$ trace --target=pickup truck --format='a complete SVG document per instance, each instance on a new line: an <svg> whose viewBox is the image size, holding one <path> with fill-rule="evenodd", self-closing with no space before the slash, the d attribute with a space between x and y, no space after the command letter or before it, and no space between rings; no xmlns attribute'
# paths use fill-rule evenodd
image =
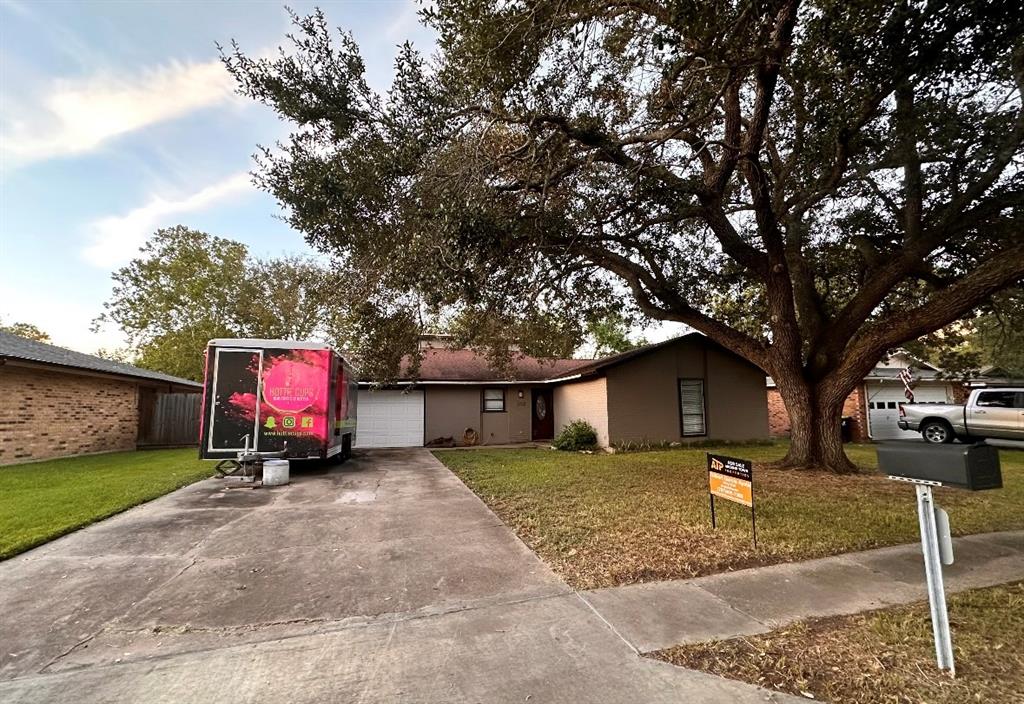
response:
<svg viewBox="0 0 1024 704"><path fill-rule="evenodd" d="M989 438L1024 440L1024 388L985 388L972 391L965 405L922 403L900 403L898 426L904 430L920 431L924 440L930 443L949 443L956 439L967 442Z"/></svg>

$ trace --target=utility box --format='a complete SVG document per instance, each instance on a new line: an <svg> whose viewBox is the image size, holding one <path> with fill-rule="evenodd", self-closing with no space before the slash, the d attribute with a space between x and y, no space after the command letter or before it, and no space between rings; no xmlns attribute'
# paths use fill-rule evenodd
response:
<svg viewBox="0 0 1024 704"><path fill-rule="evenodd" d="M913 481L926 482L976 491L1002 488L1001 467L997 448L983 443L968 445L914 443L910 442L881 443L877 448L878 463L880 472L891 477Z"/></svg>

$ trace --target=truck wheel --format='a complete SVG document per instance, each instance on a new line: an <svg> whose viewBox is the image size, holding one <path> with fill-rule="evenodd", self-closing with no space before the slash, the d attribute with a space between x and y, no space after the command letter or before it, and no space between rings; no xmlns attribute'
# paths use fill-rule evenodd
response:
<svg viewBox="0 0 1024 704"><path fill-rule="evenodd" d="M951 443L955 438L952 428L946 423L938 420L928 421L921 427L921 434L926 443L939 444Z"/></svg>

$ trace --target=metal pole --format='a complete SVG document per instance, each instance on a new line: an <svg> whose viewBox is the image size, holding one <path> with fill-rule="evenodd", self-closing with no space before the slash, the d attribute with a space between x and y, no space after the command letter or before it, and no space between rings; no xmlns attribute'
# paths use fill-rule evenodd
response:
<svg viewBox="0 0 1024 704"><path fill-rule="evenodd" d="M717 528L716 522L715 503L714 499L714 495L709 493L710 501L710 505L712 524L713 529Z"/></svg>
<svg viewBox="0 0 1024 704"><path fill-rule="evenodd" d="M916 484L916 490L921 537L929 596L930 607L938 669L949 670L951 675L955 676L955 669L943 580L932 490L931 486Z"/></svg>
<svg viewBox="0 0 1024 704"><path fill-rule="evenodd" d="M756 523L756 515L753 501L752 500L751 505L752 532L753 538L753 546L756 552L757 546Z"/></svg>

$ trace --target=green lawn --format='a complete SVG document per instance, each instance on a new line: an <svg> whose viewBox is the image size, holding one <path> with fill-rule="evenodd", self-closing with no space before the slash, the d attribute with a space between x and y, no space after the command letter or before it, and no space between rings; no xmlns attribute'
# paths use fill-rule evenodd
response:
<svg viewBox="0 0 1024 704"><path fill-rule="evenodd" d="M797 695L811 694L815 700L844 704L883 704L924 701L933 704L959 704L963 702L1023 702L1024 694L1024 582L950 595L949 602L957 677L953 680L936 668L930 613L926 602L850 616L826 618L794 623L767 634L681 646L657 652L651 656L688 668L702 670Z"/></svg>
<svg viewBox="0 0 1024 704"><path fill-rule="evenodd" d="M763 463L783 457L786 447L779 445L667 450L609 455L566 453L541 449L435 451L435 455L484 500L519 536L575 588L591 588L695 576L756 565L798 560L918 540L918 527L913 486L890 481L875 472L875 447L868 445L848 446L848 455L865 471L849 476L764 468ZM1004 489L983 492L937 489L937 501L948 510L954 534L963 534L1024 528L1024 452L1001 450ZM705 454L708 450L755 460L754 487L759 545L757 552L750 543L750 509L718 500L719 529L715 535L710 525Z"/></svg>
<svg viewBox="0 0 1024 704"><path fill-rule="evenodd" d="M127 452L58 459L35 463L0 467L0 560L214 474L212 464L198 460L196 449L182 449Z"/></svg>

